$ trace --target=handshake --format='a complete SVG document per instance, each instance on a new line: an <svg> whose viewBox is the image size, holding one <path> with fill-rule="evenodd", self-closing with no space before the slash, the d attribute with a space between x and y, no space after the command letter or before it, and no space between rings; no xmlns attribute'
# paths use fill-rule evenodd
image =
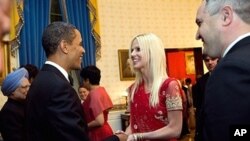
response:
<svg viewBox="0 0 250 141"><path fill-rule="evenodd" d="M111 136L106 139L105 141L127 141L128 135L124 132L125 131L117 130L114 135Z"/></svg>
<svg viewBox="0 0 250 141"><path fill-rule="evenodd" d="M133 134L128 134L123 131L119 130L117 130L114 135L111 136L106 139L105 141L138 141L143 140L143 137L141 133Z"/></svg>
<svg viewBox="0 0 250 141"><path fill-rule="evenodd" d="M129 135L124 132L125 131L119 130L117 130L115 133L115 137L116 135L119 139L119 141L127 141L128 136Z"/></svg>

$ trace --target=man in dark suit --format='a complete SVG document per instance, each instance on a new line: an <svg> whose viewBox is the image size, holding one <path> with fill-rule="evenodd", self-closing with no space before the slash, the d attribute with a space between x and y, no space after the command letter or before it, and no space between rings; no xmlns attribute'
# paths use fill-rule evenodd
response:
<svg viewBox="0 0 250 141"><path fill-rule="evenodd" d="M209 57L206 53L203 53L202 57L206 67L208 70L208 72L201 76L197 81L195 85L194 84L192 88L193 104L196 109L195 116L196 123L195 136L195 141L202 141L201 134L202 136L202 119L200 119L201 115L200 110L201 110L201 106L204 100L204 96L206 84L209 77L212 72L217 64L218 60L218 58L213 58Z"/></svg>
<svg viewBox="0 0 250 141"><path fill-rule="evenodd" d="M203 133L202 141L229 141L231 135L232 140L232 133L230 134L230 128L234 125L250 125L250 113L249 109L250 105L250 58L249 60L250 52L250 0L228 0L220 1L204 0L198 10L196 20L198 27L196 38L203 41L205 52L212 57L222 57L209 78L207 84L205 92L204 104L202 108L203 111L202 118L204 118Z"/></svg>
<svg viewBox="0 0 250 141"><path fill-rule="evenodd" d="M29 78L28 71L24 68L20 68L11 73L7 75L2 84L1 89L3 95L8 97L8 98L6 102L2 108L0 112L0 132L2 136L4 141L26 141L25 126L25 101L30 85L28 78Z"/></svg>
<svg viewBox="0 0 250 141"><path fill-rule="evenodd" d="M62 22L54 22L46 27L43 33L42 40L43 47L46 54L47 60L41 70L33 81L28 93L26 115L27 113L27 133L28 141L88 141L87 127L84 118L80 100L74 88L70 85L68 73L72 70L81 68L81 63L84 51L82 44L82 38L80 33L73 25Z"/></svg>

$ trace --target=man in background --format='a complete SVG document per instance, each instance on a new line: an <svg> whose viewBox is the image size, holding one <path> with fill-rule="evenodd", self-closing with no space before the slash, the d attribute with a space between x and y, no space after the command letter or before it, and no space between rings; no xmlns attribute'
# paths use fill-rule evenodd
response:
<svg viewBox="0 0 250 141"><path fill-rule="evenodd" d="M200 77L197 81L197 82L192 88L193 104L196 109L195 116L196 123L195 136L195 141L202 141L201 136L202 129L201 125L202 119L200 119L201 115L201 113L200 113L202 102L203 104L205 90L207 81L212 72L217 64L218 60L218 58L213 58L209 57L206 53L203 53L202 57L206 67L208 70L208 72Z"/></svg>
<svg viewBox="0 0 250 141"><path fill-rule="evenodd" d="M27 70L24 68L20 68L11 73L7 75L3 82L1 89L4 96L8 97L7 101L6 102L2 108L0 112L0 132L2 135L4 141L26 141L26 137L25 130L26 130L25 125L26 118L25 117L25 110L26 98L28 90L29 90L30 84L28 80L29 76Z"/></svg>

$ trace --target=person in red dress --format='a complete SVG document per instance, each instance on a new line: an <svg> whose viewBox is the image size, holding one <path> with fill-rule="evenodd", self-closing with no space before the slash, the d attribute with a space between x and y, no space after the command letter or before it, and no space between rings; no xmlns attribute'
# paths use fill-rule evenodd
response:
<svg viewBox="0 0 250 141"><path fill-rule="evenodd" d="M83 105L84 113L85 113L85 117L87 121L89 129L89 136L91 140L92 141L102 141L106 139L108 137L113 135L113 131L107 121L108 119L108 115L109 111L113 106L112 102L107 92L104 87L102 87L99 85L101 77L101 71L95 66L87 66L81 70L81 74L80 74L83 79L83 86L89 90L89 94L88 96L82 105Z"/></svg>
<svg viewBox="0 0 250 141"><path fill-rule="evenodd" d="M131 46L129 50L129 56L132 61L132 67L135 72L136 76L135 81L128 89L129 102L130 118L130 124L126 129L125 133L129 135L127 141L159 141L157 140L166 141L176 141L179 136L181 132L182 124L182 108L181 90L179 85L176 79L167 77L166 68L166 60L165 53L162 41L155 34L149 33L136 36L132 41Z"/></svg>

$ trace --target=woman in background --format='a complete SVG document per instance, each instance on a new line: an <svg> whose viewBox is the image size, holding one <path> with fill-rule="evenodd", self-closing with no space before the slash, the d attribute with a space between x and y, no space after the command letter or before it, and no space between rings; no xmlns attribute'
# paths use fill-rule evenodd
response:
<svg viewBox="0 0 250 141"><path fill-rule="evenodd" d="M130 124L127 128L125 133L129 135L128 137L128 141L150 140L151 141L153 140L176 141L179 136L181 132L182 124L182 109L181 90L177 80L168 77L166 71L166 60L165 53L162 41L155 35L151 33L136 36L132 41L131 46L129 50L129 56L132 61L132 65L136 75L135 81L128 89L129 96Z"/></svg>
<svg viewBox="0 0 250 141"><path fill-rule="evenodd" d="M78 90L78 94L82 104L85 100L86 100L88 95L89 95L89 90L88 92L87 88L83 87L83 85L80 85L82 86L79 86Z"/></svg>
<svg viewBox="0 0 250 141"><path fill-rule="evenodd" d="M112 128L110 126L107 121L108 119L108 115L109 111L113 106L112 102L109 96L104 87L102 87L99 85L101 77L101 73L99 69L95 66L87 66L81 70L81 74L80 74L83 79L83 86L89 90L89 95L83 104L83 107L85 114L89 129L89 136L91 140L92 141L102 141L113 134Z"/></svg>
<svg viewBox="0 0 250 141"><path fill-rule="evenodd" d="M32 64L27 64L25 65L21 65L20 68L23 67L28 71L29 77L29 81L31 84L39 72L40 71L37 66L36 66Z"/></svg>

